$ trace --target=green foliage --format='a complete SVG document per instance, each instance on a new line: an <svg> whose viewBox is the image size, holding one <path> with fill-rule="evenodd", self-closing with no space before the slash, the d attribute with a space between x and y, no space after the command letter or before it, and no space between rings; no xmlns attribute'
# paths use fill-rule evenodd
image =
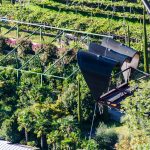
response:
<svg viewBox="0 0 150 150"><path fill-rule="evenodd" d="M43 141L47 141L49 145L49 149L85 149L89 150L104 149L112 149L117 141L117 135L114 131L101 123L97 130L95 139L87 140L85 137L88 133L88 131L82 134L77 124L77 106L78 96L80 96L80 107L82 110L83 128L87 125L83 122L91 122L91 117L93 113L93 107L95 102L92 97L83 78L80 75L80 95L78 95L78 89L76 77L63 81L52 78L43 76L42 84L40 75L31 74L19 72L19 76L17 81L17 74L11 70L5 70L0 72L0 111L0 116L1 136L14 142L25 141L26 144L34 146L36 144L40 145L39 142L39 137ZM126 12L125 15L128 19L127 23L130 27L131 32L130 35L132 39L131 46L139 50L141 49L141 40L142 36L141 23L137 22L142 16L141 12L136 11L142 9L141 5L119 1L113 3L109 0L101 2L101 7L97 8L97 0L83 0L82 2L79 0L72 0L72 2L84 3L85 6L70 6L70 8L63 3L67 1L53 1L55 0L38 1L34 0L30 6L22 7L20 4L10 5L9 4L1 6L0 12L2 16L8 16L8 18L30 22L37 22L58 27L74 29L97 33L108 34L115 34L121 36L126 36L126 26L123 26L123 20L117 20L125 16L121 11L123 5L129 10L130 7L134 8L136 15ZM134 96L129 98L124 106L126 112L125 119L128 126L132 132L132 136L121 138L117 146L118 149L149 149L149 121L146 116L145 112L149 112L149 88L145 89L143 87L150 87L150 83L142 83L139 90ZM55 60L63 55L69 47L65 47L61 53L54 43L42 45L43 51L39 53L39 58L27 64L24 68L35 72L42 72L52 65ZM75 55L79 47L75 49L71 49L67 56L63 58L63 62L57 64L56 67L48 72L55 75L66 76L72 74L72 68L77 68ZM17 42L17 44L21 44L17 50L19 58L18 62L22 64L31 58L35 52L32 51L32 44L30 40L24 41L21 37ZM3 57L3 46L5 46L5 37L0 36L0 52ZM111 21L108 17L113 13L110 7L111 5L117 8ZM5 59L5 65L8 65L16 59ZM18 28L26 30L29 29L22 25L21 24ZM77 43L73 42L69 43L72 47ZM56 32L51 30L51 34L56 34ZM58 9L62 10L61 11L58 16ZM33 31L33 26L28 28ZM150 27L148 24L148 32L150 31ZM42 8L44 3L46 8ZM135 44L136 40L140 41ZM135 20L131 19L135 16ZM20 136L21 133L24 137ZM106 118L109 116L103 116ZM79 13L74 13L76 11Z"/></svg>
<svg viewBox="0 0 150 150"><path fill-rule="evenodd" d="M67 109L69 113L77 118L77 109L78 93L78 88L77 84L78 86L77 80L73 83L69 83L69 80L67 81L68 80L64 81L64 85L62 90L62 94L60 95L60 99L61 99L64 105ZM93 108L95 101L90 99L92 99L92 97L86 84L82 76L80 79L80 93L81 91L80 95L81 101L82 113L83 121L87 121L92 116L93 112ZM82 92L83 91L85 92Z"/></svg>
<svg viewBox="0 0 150 150"><path fill-rule="evenodd" d="M4 51L4 50L8 50L8 45L6 43L7 38L1 35L0 36L0 53L2 53L3 55Z"/></svg>
<svg viewBox="0 0 150 150"><path fill-rule="evenodd" d="M115 144L117 141L118 137L116 132L112 129L107 127L104 123L100 123L100 124L96 131L96 139L98 146L99 144L99 149L113 149Z"/></svg>
<svg viewBox="0 0 150 150"><path fill-rule="evenodd" d="M124 120L128 126L129 126L131 130L143 130L147 134L150 129L150 121L147 116L146 113L150 111L150 107L149 109L150 103L150 96L149 92L150 88L150 82L143 81L137 86L139 86L138 90L135 92L133 96L129 97L125 103L123 103L123 107L125 110L126 114L124 118ZM134 87L137 84L133 84Z"/></svg>
<svg viewBox="0 0 150 150"><path fill-rule="evenodd" d="M64 105L68 110L71 114L75 115L76 113L77 103L77 99L76 101L77 97L77 86L73 83L71 84L70 84L65 87L64 86L64 91L61 96L62 102L63 100Z"/></svg>
<svg viewBox="0 0 150 150"><path fill-rule="evenodd" d="M20 109L17 110L17 114L18 118L17 119L19 127L18 128L19 131L22 131L22 129L25 129L26 132L29 132L32 128L33 130L34 125L33 118L33 114L31 112L30 107L26 107L28 108Z"/></svg>
<svg viewBox="0 0 150 150"><path fill-rule="evenodd" d="M83 140L81 145L82 149L89 150L98 150L98 146L97 142L93 139L89 139L91 140Z"/></svg>
<svg viewBox="0 0 150 150"><path fill-rule="evenodd" d="M1 96L0 103L0 127L1 125L4 120L9 118L13 114L16 109L16 105L18 96L16 92L16 81L15 74L16 76L15 72L10 69L11 70L1 70L0 75L1 78L0 83L0 98Z"/></svg>
<svg viewBox="0 0 150 150"><path fill-rule="evenodd" d="M41 61L44 66L47 66L48 64L48 63L57 58L57 51L58 51L56 46L52 44L44 44L43 47L43 52L40 57Z"/></svg>
<svg viewBox="0 0 150 150"><path fill-rule="evenodd" d="M14 143L21 142L19 141L23 138L22 137L21 133L17 130L17 125L18 127L16 120L17 119L13 117L9 119L7 119L4 121L3 122L1 127L1 131L0 136L1 137L5 139Z"/></svg>
<svg viewBox="0 0 150 150"><path fill-rule="evenodd" d="M40 7L44 5L40 5L30 4L30 6L24 8L20 7L17 6L19 5L11 6L12 5L7 6L7 10L4 5L1 10L1 14L5 15L11 13L14 19L19 20L23 19L22 18L22 13L24 17L23 20L29 22L36 22L48 24L54 26L60 26L64 28L66 27L71 29L75 29L84 30L90 32L106 34L110 34L108 33L124 36L126 35L127 25L126 27L127 23L130 27L131 34L131 38L135 39L140 40L136 45L140 46L141 45L141 36L142 32L141 27L141 23L138 21L142 18L142 14L127 13L126 12L126 17L131 18L128 22L127 20L125 27L123 27L123 21L122 17L124 17L123 13L116 12L114 15L111 7L111 11L106 11L105 12L103 4L101 9L97 8L91 9L89 10L92 11L96 11L93 15L93 18L91 18L91 13L92 12L85 13L89 15L84 15L79 13L75 14L76 8L75 9L73 5L72 8L75 11L68 11L68 6L59 2L60 3L56 2L50 1L48 2L50 6L46 8ZM116 19L114 16L114 19L110 20L110 26L108 22L107 14L119 16ZM64 7L65 7L65 10L58 14L58 9ZM80 8L79 9L83 11L85 8L85 10L89 9L81 6L76 6ZM97 13L100 14L105 14L103 15L98 15L94 16L94 14L98 12L97 11L101 11ZM133 7L138 6L133 3L129 3L133 5L130 7ZM149 25L147 27L149 33L150 30ZM116 5L120 5L123 3L118 1L119 4ZM108 5L112 5L110 1ZM131 46L135 47L135 43ZM136 18L137 16L136 23L134 18ZM117 2L112 3L115 5L116 3ZM55 5L52 8L51 5ZM139 3L138 7L141 6ZM102 3L106 3L108 2L104 2ZM128 5L128 3L124 5ZM85 25L86 23L86 26L82 26ZM107 9L107 4L106 7ZM119 18L120 20L117 19Z"/></svg>
<svg viewBox="0 0 150 150"><path fill-rule="evenodd" d="M27 54L29 54L33 53L32 48L32 42L29 40L24 40L23 38L19 38L18 40L17 38L17 44L20 45L17 49L18 55L18 56L22 58Z"/></svg>
<svg viewBox="0 0 150 150"><path fill-rule="evenodd" d="M50 147L53 148L58 148L65 149L69 148L73 149L77 149L78 145L79 147L80 141L80 131L76 125L75 126L75 121L74 121L72 116L70 116L54 121L53 120L52 127L52 133L51 131L49 135L48 133L48 140L47 140Z"/></svg>
<svg viewBox="0 0 150 150"><path fill-rule="evenodd" d="M130 142L129 140L132 149L135 149L139 147L146 147L150 146L148 144L150 140L150 134L149 136L150 130L150 120L147 115L147 112L150 112L150 96L149 92L150 88L150 81L142 81L139 85L139 86L138 90L134 93L134 95L128 98L126 102L123 103L123 108L125 111L125 115L123 120L128 127L131 133L130 138ZM134 87L137 84L133 84Z"/></svg>
<svg viewBox="0 0 150 150"><path fill-rule="evenodd" d="M119 150L126 149L131 150L130 139L129 137L123 136L123 137L119 139L119 143L116 144L116 149Z"/></svg>
<svg viewBox="0 0 150 150"><path fill-rule="evenodd" d="M37 146L35 142L36 141L31 141L26 143L28 144L26 145L33 147Z"/></svg>

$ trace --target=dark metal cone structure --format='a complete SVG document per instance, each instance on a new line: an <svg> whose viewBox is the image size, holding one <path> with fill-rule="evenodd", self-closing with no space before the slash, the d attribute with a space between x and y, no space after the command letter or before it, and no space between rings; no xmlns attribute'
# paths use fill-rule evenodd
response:
<svg viewBox="0 0 150 150"><path fill-rule="evenodd" d="M102 46L95 43L91 43L89 46L89 51L82 51L80 50L77 55L78 63L82 73L89 88L95 100L99 101L103 101L111 104L112 103L117 104L115 103L120 103L126 96L131 94L129 91L128 80L131 74L131 69L127 69L130 68L135 68L135 70L138 66L139 60L139 53L133 49L130 48L121 44L121 43L117 42L112 39L108 38L104 38L102 42ZM119 87L117 87L111 91L107 93L106 93L108 89L111 77L112 72L115 67L119 67L118 68L123 71L122 73L124 77L124 84L123 84Z"/></svg>
<svg viewBox="0 0 150 150"><path fill-rule="evenodd" d="M103 93L107 91L109 85L109 81L111 76L111 73L113 69L118 63L117 61L108 59L99 55L95 55L95 54L89 52L79 51L77 55L78 61L79 66L88 86L92 93L95 100L98 100Z"/></svg>

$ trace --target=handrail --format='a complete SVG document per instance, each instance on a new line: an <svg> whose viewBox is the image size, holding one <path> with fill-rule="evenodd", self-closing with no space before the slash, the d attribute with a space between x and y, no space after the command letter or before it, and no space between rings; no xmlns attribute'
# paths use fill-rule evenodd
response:
<svg viewBox="0 0 150 150"><path fill-rule="evenodd" d="M150 14L150 3L146 0L142 0L143 3L149 14Z"/></svg>
<svg viewBox="0 0 150 150"><path fill-rule="evenodd" d="M130 68L126 68L125 70L119 72L112 76L115 77L120 74L130 69L132 69L132 67L128 67ZM111 76L111 78L112 78L112 77Z"/></svg>
<svg viewBox="0 0 150 150"><path fill-rule="evenodd" d="M125 70L119 72L114 75L113 76L113 77L117 77L115 76L119 75L124 72L130 69L133 69L143 74L143 76L137 79L140 80L146 77L150 77L150 74L149 74L145 72L135 68L129 67L130 68L126 68ZM111 75L110 79L112 79L112 77ZM135 80L137 80L136 78Z"/></svg>
<svg viewBox="0 0 150 150"><path fill-rule="evenodd" d="M58 30L62 30L67 32L80 33L78 34L92 35L102 37L106 37L113 38L113 36L104 35L100 34L96 34L87 32L81 31L70 29L62 28L51 26L44 25L42 24L34 23L30 23L21 21L13 20L2 18L0 18L0 21L13 22L14 23L28 25L40 27L52 29Z"/></svg>

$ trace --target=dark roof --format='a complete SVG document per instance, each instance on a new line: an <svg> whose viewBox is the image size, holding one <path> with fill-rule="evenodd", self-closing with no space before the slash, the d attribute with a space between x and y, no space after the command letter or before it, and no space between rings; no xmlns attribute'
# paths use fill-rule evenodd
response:
<svg viewBox="0 0 150 150"><path fill-rule="evenodd" d="M101 45L105 47L113 50L118 53L125 55L131 58L131 60L134 56L134 55L138 53L137 51L127 46L123 45L123 44L116 41L110 38L104 38Z"/></svg>
<svg viewBox="0 0 150 150"><path fill-rule="evenodd" d="M89 48L89 52L99 55L107 57L115 60L119 62L121 66L124 62L125 61L130 61L130 57L126 56L128 55L121 54L111 49L109 49L100 45L99 45L96 43L90 43Z"/></svg>

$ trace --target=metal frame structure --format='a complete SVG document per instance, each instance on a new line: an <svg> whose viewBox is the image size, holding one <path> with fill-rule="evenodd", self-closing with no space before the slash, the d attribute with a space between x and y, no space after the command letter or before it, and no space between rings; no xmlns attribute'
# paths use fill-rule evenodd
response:
<svg viewBox="0 0 150 150"><path fill-rule="evenodd" d="M150 15L150 4L148 0L142 0L143 5L144 5Z"/></svg>
<svg viewBox="0 0 150 150"><path fill-rule="evenodd" d="M30 39L38 30L39 31L40 41L41 43L42 41L42 29L48 29L58 31L56 36L49 42L52 43L62 36L65 33L70 33L77 34L83 37L83 38L78 41L78 43L73 47L76 48L77 48L79 43L85 40L85 39L89 40L90 37L94 37L93 36L98 38L103 37L107 37L114 38L111 36L103 35L91 33L80 31L67 29L65 28L59 28L51 26L43 25L41 24L24 22L22 21L10 20L6 18L0 18L0 22L3 23L13 24L13 26L5 33L3 34L5 35L12 31L12 30L16 29L16 38L20 37L19 36L19 27L20 25L31 26L36 29L30 34L22 39L26 40ZM44 76L56 78L54 79L64 79L62 80L68 79L78 72L79 69L73 70L71 74L69 76L65 77L55 75L51 74L47 74L47 72L55 67L57 63L58 63L63 60L63 59L67 54L70 50L70 49L67 50L63 55L63 56L58 59L47 69L43 72L41 73L35 72L28 70L23 69L32 61L36 59L36 57L37 55L39 59L39 55L43 49L42 47L39 51L28 60L20 67L15 68L1 65L0 68L7 69L12 69L16 71L17 73L17 80L19 80L19 72L32 74L39 75L41 79L41 84L42 86ZM18 44L18 45L0 60L0 63L13 54L15 54L16 60L17 64L18 63L16 51L20 44ZM76 57L76 53L75 56L73 57Z"/></svg>
<svg viewBox="0 0 150 150"><path fill-rule="evenodd" d="M108 92L107 92L102 95L101 96L97 103L101 105L101 104L104 105L108 106L117 110L120 110L120 102L123 100L118 101L118 99L111 102L112 101L107 101L107 97L111 96L112 94L114 97L114 92L119 91L125 94L121 95L121 97L122 95L124 100L127 97L132 95L138 88L138 84L141 80L145 80L149 78L150 78L150 74L149 74L138 69L137 69L130 67L126 69L115 74L115 75L112 77L116 79L117 78L121 75L126 71L129 70L134 72L135 70L135 77L133 76L132 75L130 80L136 81L136 85L135 86L131 86L129 85L129 81L127 82L123 82L119 85L115 85L115 88L109 89ZM121 88L127 88L127 92L126 90L121 90Z"/></svg>

